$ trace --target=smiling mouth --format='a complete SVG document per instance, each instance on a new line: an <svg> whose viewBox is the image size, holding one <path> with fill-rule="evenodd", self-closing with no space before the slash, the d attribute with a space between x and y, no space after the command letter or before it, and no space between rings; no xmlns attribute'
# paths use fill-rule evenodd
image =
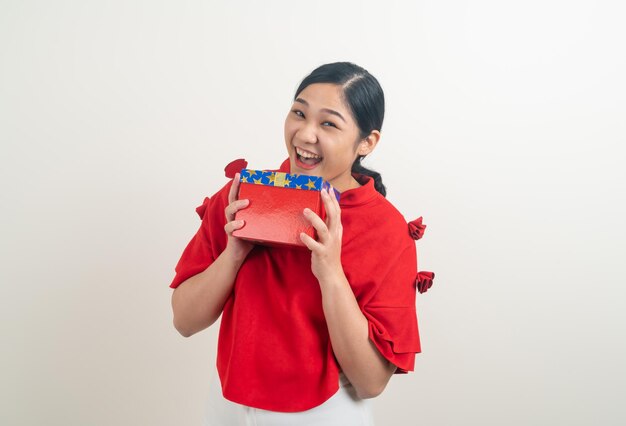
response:
<svg viewBox="0 0 626 426"><path fill-rule="evenodd" d="M295 149L296 153L297 161L308 168L312 167L316 165L322 161L323 157L296 147Z"/></svg>

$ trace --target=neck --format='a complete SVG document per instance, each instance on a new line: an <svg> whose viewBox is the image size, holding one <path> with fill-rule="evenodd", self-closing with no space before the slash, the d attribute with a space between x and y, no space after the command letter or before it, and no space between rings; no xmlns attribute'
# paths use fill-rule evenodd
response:
<svg viewBox="0 0 626 426"><path fill-rule="evenodd" d="M334 181L336 182L330 181L331 185L341 193L342 192L362 186L350 173L349 177L340 182Z"/></svg>

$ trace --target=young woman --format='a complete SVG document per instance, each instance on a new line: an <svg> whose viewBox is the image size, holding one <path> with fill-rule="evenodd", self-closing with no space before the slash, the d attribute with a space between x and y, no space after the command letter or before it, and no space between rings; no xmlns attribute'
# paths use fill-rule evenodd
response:
<svg viewBox="0 0 626 426"><path fill-rule="evenodd" d="M380 175L361 166L361 160L378 146L384 114L384 94L377 80L362 67L344 62L322 65L305 78L298 88L283 128L288 156L279 171L321 176L341 193L339 202L325 190L321 195L327 214L325 221L308 209L302 213L317 231L318 241L304 234L299 237L308 249L266 247L238 239L231 234L245 224L234 216L250 202L237 197L239 182L238 174L199 209L203 220L199 230L187 246L177 266L172 301L175 328L185 337L209 327L222 315L218 344L217 367L220 383L212 383L207 424L216 425L263 424L373 425L367 399L381 394L392 375L413 370L415 353L421 351L415 310L416 250L403 216L384 198L385 190Z"/></svg>

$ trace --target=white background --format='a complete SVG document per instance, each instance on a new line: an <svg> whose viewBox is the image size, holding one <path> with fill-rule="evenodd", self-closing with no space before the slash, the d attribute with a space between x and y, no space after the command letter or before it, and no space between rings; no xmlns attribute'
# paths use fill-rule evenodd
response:
<svg viewBox="0 0 626 426"><path fill-rule="evenodd" d="M184 340L173 328L168 285L181 252L199 224L194 208L224 184L223 166L242 156L255 168L274 168L286 157L281 129L295 89L306 74L322 63L348 59L365 67L380 80L388 100L382 141L366 164L380 171L389 189L388 197L410 220L422 215L429 229L418 245L420 269L436 271L434 288L417 299L423 350L411 375L396 376L373 405L378 425L626 425L626 325L624 305L626 105L625 7L618 1L357 1L275 2L177 1L0 1L0 248L1 310L0 423L4 425L192 425L200 422L215 359L217 327Z"/></svg>

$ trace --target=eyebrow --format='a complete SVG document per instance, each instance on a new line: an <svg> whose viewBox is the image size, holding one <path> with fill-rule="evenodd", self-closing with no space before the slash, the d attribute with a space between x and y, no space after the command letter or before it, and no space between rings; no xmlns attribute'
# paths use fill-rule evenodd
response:
<svg viewBox="0 0 626 426"><path fill-rule="evenodd" d="M338 117L345 122L346 122L345 118L338 112L334 110L326 108L323 108L319 111L325 112L329 114L334 115ZM295 101L296 102L309 106L309 103L305 100L301 98L296 98Z"/></svg>

